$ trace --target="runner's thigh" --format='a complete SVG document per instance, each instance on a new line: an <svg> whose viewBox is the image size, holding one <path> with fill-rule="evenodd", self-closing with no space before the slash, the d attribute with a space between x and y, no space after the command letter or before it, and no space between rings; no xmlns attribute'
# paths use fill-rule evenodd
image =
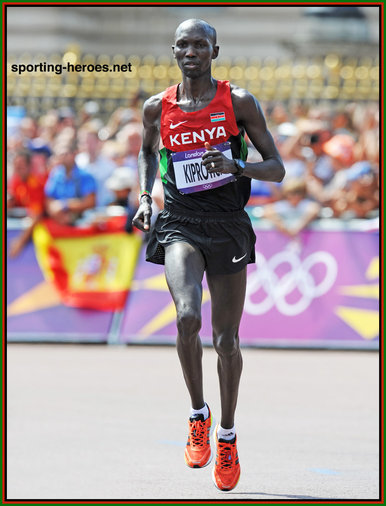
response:
<svg viewBox="0 0 386 506"><path fill-rule="evenodd" d="M215 331L221 331L227 328L238 326L243 312L246 288L246 268L234 274L212 275L207 275L207 281L211 296L212 314L212 324Z"/></svg>
<svg viewBox="0 0 386 506"><path fill-rule="evenodd" d="M171 244L165 247L165 270L166 280L173 299L177 308L187 305L199 311L200 311L202 296L202 282L205 266L204 258L198 248L186 242L180 241Z"/></svg>

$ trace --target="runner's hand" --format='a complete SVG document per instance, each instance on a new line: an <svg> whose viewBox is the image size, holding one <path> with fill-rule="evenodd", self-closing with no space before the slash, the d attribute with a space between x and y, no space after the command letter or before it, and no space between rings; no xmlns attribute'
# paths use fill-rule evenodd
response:
<svg viewBox="0 0 386 506"><path fill-rule="evenodd" d="M132 221L133 226L137 227L140 230L147 233L150 229L150 219L152 214L152 210L151 203L150 199L142 198L138 209Z"/></svg>
<svg viewBox="0 0 386 506"><path fill-rule="evenodd" d="M234 162L226 157L218 150L210 146L209 142L205 142L205 147L207 151L202 155L202 162L206 168L209 173L222 173L226 174L229 173L231 174L237 172Z"/></svg>

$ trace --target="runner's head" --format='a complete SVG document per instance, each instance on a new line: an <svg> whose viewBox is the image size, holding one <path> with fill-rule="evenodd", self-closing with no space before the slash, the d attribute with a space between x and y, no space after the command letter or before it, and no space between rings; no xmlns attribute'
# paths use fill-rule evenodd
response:
<svg viewBox="0 0 386 506"><path fill-rule="evenodd" d="M176 41L181 31L193 28L197 30L201 29L205 34L211 41L214 47L216 44L217 38L217 34L215 28L204 21L199 19L189 19L182 22L177 28L175 34L175 39Z"/></svg>
<svg viewBox="0 0 386 506"><path fill-rule="evenodd" d="M216 30L210 25L204 21L197 19L190 19L181 23L177 28L175 34L175 45L172 46L173 50L173 54L177 61L177 63L183 74L191 78L196 78L210 72L211 68L211 60L218 57L219 48L216 44Z"/></svg>

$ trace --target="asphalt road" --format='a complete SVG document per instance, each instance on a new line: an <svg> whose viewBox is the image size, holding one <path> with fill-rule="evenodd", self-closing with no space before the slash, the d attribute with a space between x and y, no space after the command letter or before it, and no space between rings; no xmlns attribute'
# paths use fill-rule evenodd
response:
<svg viewBox="0 0 386 506"><path fill-rule="evenodd" d="M268 350L243 349L244 365L236 421L241 469L241 479L236 489L226 493L218 491L211 481L211 465L203 469L190 469L184 464L183 452L186 439L189 403L175 349L171 347L124 347L120 346L9 344L7 350L7 499L96 500L186 500L249 501L359 499L377 499L379 494L379 355L375 352ZM207 347L204 351L205 391L207 400L215 417L219 417L219 398L215 352Z"/></svg>

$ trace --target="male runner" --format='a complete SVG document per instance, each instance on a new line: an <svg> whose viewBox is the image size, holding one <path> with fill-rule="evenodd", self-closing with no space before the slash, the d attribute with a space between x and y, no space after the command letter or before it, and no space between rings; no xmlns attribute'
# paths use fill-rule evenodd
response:
<svg viewBox="0 0 386 506"><path fill-rule="evenodd" d="M216 81L211 74L211 61L219 56L215 29L202 20L190 19L180 24L176 30L173 54L182 73L182 82L146 100L143 112L143 142L138 161L141 192L139 209L132 223L143 231L150 231L151 192L159 164L159 139L163 142L160 167L165 197L165 207L156 220L147 248L147 260L165 265L166 280L177 310L177 349L184 377L191 399L191 415L189 419L189 434L185 452L186 465L194 468L207 466L211 459L210 432L212 421L211 412L204 399L202 376L202 346L199 334L201 323L202 282L205 270L211 296L213 343L217 353L221 403L221 421L215 430L216 457L213 472L214 484L221 490L231 490L236 486L240 475L234 418L242 366L238 331L244 303L246 284L246 265L254 261L255 236L248 216L244 209L250 195L251 178L279 182L283 179L285 171L280 157L268 130L259 104L251 94L225 81ZM244 138L245 132L264 160L258 163L245 163L247 150Z"/></svg>

